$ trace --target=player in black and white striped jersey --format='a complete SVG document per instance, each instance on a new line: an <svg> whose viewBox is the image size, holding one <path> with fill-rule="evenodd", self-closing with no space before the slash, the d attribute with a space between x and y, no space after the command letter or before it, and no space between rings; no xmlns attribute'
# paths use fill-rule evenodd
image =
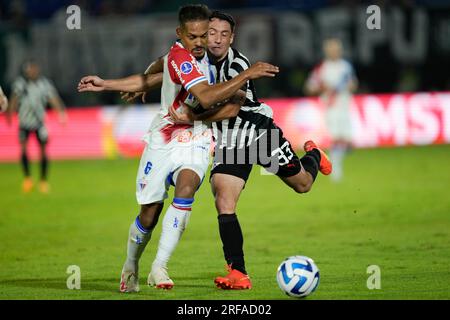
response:
<svg viewBox="0 0 450 320"><path fill-rule="evenodd" d="M22 71L22 75L15 80L12 86L12 93L9 107L7 111L7 122L11 124L12 113L18 109L19 125L19 138L21 146L21 163L25 178L23 182L22 188L25 193L30 192L33 187L27 150L27 144L30 134L35 134L40 145L41 157L41 172L39 188L42 193L49 193L49 186L47 181L48 163L48 158L46 148L48 137L47 129L44 124L45 110L47 104L58 111L60 123L66 123L66 118L65 107L55 88L47 78L41 76L40 68L36 61L30 59L23 64Z"/></svg>
<svg viewBox="0 0 450 320"><path fill-rule="evenodd" d="M236 148L240 149L244 148L244 137L248 137L250 141L252 136L259 128L266 128L271 123L272 115L272 109L267 105L258 101L253 81L249 81L242 89L245 93L246 98L244 103L240 108L237 116L212 123L213 128L216 137L222 135L222 140L218 139L219 148ZM227 81L233 78L243 71L250 67L250 63L248 59L237 50L230 47L225 59L218 61L214 66L216 70L218 81L222 82ZM238 134L241 136L238 141Z"/></svg>
<svg viewBox="0 0 450 320"><path fill-rule="evenodd" d="M243 249L243 235L236 214L237 202L254 164L262 165L268 171L279 176L285 183L298 193L309 192L319 170L324 174L331 173L331 164L325 154L310 140L305 145L306 155L299 159L290 144L283 136L282 130L273 122L271 107L258 101L253 81L249 80L242 89L245 94L245 102L238 104L229 104L216 110L207 111L197 115L188 112L183 115L171 114L177 121L196 120L211 121L216 141L214 164L211 173L211 182L218 214L220 236L223 243L224 256L229 267L229 273L224 277L216 277L215 282L218 287L225 289L249 289L252 285L245 269ZM231 48L234 38L235 21L230 15L216 11L210 18L208 41L208 50L217 72L216 78L221 82L228 81L250 67L250 61L236 49Z"/></svg>

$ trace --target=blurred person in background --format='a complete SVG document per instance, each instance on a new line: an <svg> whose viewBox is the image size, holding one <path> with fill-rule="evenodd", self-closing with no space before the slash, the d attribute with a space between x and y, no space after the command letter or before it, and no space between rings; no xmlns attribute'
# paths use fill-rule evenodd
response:
<svg viewBox="0 0 450 320"><path fill-rule="evenodd" d="M40 162L40 179L39 190L43 193L49 193L49 185L47 181L48 167L49 162L46 150L48 139L48 133L44 123L45 113L45 109L47 104L58 111L60 123L65 124L66 120L66 116L65 107L56 89L48 79L41 75L40 66L33 60L28 60L23 64L22 73L12 84L12 92L10 100L10 104L7 110L7 123L11 125L13 112L17 110L19 119L19 137L21 148L21 163L24 175L24 180L22 186L23 192L28 193L32 191L34 184L31 175L27 146L30 134L35 134L39 143L41 155Z"/></svg>
<svg viewBox="0 0 450 320"><path fill-rule="evenodd" d="M341 41L336 38L330 38L323 41L324 60L314 68L306 82L305 90L308 95L319 95L322 102L326 109L325 119L328 131L331 137L330 159L333 164L333 171L331 175L332 180L338 182L343 178L343 161L345 156L351 148L352 140L352 127L350 109L352 98L352 94L357 88L358 83L351 64L342 58L343 47Z"/></svg>
<svg viewBox="0 0 450 320"><path fill-rule="evenodd" d="M5 111L8 107L8 100L7 98L3 92L2 88L0 86L0 112L1 112Z"/></svg>

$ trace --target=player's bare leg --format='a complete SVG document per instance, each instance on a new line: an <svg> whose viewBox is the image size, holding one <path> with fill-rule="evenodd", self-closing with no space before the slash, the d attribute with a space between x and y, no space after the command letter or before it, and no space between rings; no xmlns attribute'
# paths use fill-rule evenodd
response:
<svg viewBox="0 0 450 320"><path fill-rule="evenodd" d="M171 205L167 210L163 220L162 231L155 260L152 265L152 269L148 278L148 284L155 287L165 289L170 289L175 285L168 275L167 266L168 262L180 239L189 221L190 215L195 193L201 181L197 173L189 169L182 169L176 176L175 181L175 196Z"/></svg>
<svg viewBox="0 0 450 320"><path fill-rule="evenodd" d="M302 170L297 174L293 176L289 177L282 177L281 179L290 187L296 192L299 193L307 193L311 188L314 182L314 180L312 174L308 172L304 169L302 167Z"/></svg>
<svg viewBox="0 0 450 320"><path fill-rule="evenodd" d="M228 270L228 274L223 277L216 277L214 281L217 287L224 289L250 289L252 286L250 279L246 273L243 249L243 238L242 231L236 213L236 206L242 191L245 185L245 181L241 178L226 174L217 173L212 176L211 181L212 190L215 197L215 203L218 214L220 236L223 244L224 256L227 262Z"/></svg>
<svg viewBox="0 0 450 320"><path fill-rule="evenodd" d="M161 212L163 208L163 203L153 203L151 204L141 205L140 214L130 226L127 249L127 258L122 270L120 286L120 292L139 292L139 260L148 242L151 238L152 232L158 221Z"/></svg>
<svg viewBox="0 0 450 320"><path fill-rule="evenodd" d="M318 171L325 175L329 175L332 171L332 164L327 155L312 141L307 141L304 146L304 150L307 154L299 161L302 165L300 172L293 176L280 178L290 187L298 193L304 193L309 192L315 180Z"/></svg>
<svg viewBox="0 0 450 320"><path fill-rule="evenodd" d="M139 220L142 226L146 229L152 229L156 226L163 208L164 204L164 203L160 202L162 203L154 203L150 204L142 205L141 206L139 217Z"/></svg>
<svg viewBox="0 0 450 320"><path fill-rule="evenodd" d="M215 205L217 210L219 214L235 214L237 202L238 202L240 195L245 185L245 181L238 177L231 175L227 174L215 173L211 178L211 186L213 194L215 198Z"/></svg>

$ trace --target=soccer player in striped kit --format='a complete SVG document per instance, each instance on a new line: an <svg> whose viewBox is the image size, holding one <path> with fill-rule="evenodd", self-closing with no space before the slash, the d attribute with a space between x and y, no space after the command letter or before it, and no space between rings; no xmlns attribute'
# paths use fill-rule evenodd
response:
<svg viewBox="0 0 450 320"><path fill-rule="evenodd" d="M209 78L209 63L205 62L210 11L204 5L189 5L179 9L179 26L177 30L178 41L174 44L163 60L155 63L147 75L137 75L122 79L104 80L96 76L90 76L82 78L78 87L79 92L108 90L130 92L144 91L160 83L161 75L156 73L164 71L162 78L161 103L160 111L153 121L149 132L144 138L147 144L142 155L137 176L137 200L141 207L140 213L130 226L127 254L127 258L122 271L120 287L121 292L139 292L138 274L138 263L161 213L170 182L175 185L175 198L165 214L157 255L148 278L148 284L161 288L170 289L174 284L167 273L167 264L181 237L188 223L195 193L202 181L209 164L209 150L211 139L210 128L200 122L197 127L190 124L174 124L168 113L169 106L178 109L184 103L194 108L200 104L205 108L209 108L220 102L232 97L247 80L267 76L271 77L278 72L278 68L269 64L259 63L232 81L211 86L213 81Z"/></svg>
<svg viewBox="0 0 450 320"><path fill-rule="evenodd" d="M12 114L18 108L19 126L19 136L21 148L21 163L25 179L23 180L22 188L25 193L32 191L34 184L31 178L30 162L27 152L27 145L30 134L35 134L39 143L41 155L40 164L40 177L39 190L43 193L49 193L48 174L48 169L49 161L46 148L48 140L48 132L44 124L45 110L47 103L58 112L60 122L65 125L67 118L64 105L57 91L51 82L46 77L41 76L40 67L36 61L30 59L23 64L22 71L22 75L15 80L12 86L12 93L8 110L7 111L7 120L10 125Z"/></svg>
<svg viewBox="0 0 450 320"><path fill-rule="evenodd" d="M241 89L247 94L243 105L229 105L216 110L212 110L196 115L186 109L183 115L171 108L170 112L173 118L181 123L195 120L212 121L216 141L215 156L210 180L218 213L219 231L223 246L224 255L228 266L228 275L215 278L215 284L221 289L250 289L252 284L245 268L243 245L243 234L236 213L237 202L252 169L252 164L258 164L277 176L297 193L304 193L309 191L316 178L318 171L326 175L331 174L332 166L326 154L311 141L306 142L304 148L306 153L300 160L284 136L281 129L273 122L271 107L258 101L253 81L249 80ZM208 50L215 67L218 81L223 83L232 80L250 67L248 59L236 49L230 47L234 39L235 22L232 16L215 10L210 19L208 42ZM223 120L218 121L218 113Z"/></svg>

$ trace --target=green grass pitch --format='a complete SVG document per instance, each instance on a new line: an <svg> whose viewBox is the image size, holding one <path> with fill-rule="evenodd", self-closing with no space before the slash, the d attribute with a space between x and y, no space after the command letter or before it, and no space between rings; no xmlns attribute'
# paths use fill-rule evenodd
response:
<svg viewBox="0 0 450 320"><path fill-rule="evenodd" d="M244 233L247 268L255 288L245 291L221 291L214 286L213 278L225 271L215 209L208 182L203 184L196 198L190 223L169 265L169 272L176 285L172 291L161 291L144 285L155 253L160 231L160 223L141 261L141 293L121 295L118 291L121 268L124 261L128 227L139 211L134 197L135 179L138 159L106 161L63 161L50 163L51 194L44 196L35 191L27 196L20 193L21 173L18 164L0 164L0 299L247 299L291 299L281 292L275 280L276 267L286 257L292 255L307 255L314 259L321 271L321 282L316 292L306 299L450 299L450 146L356 150L347 157L345 181L337 185L320 174L310 194L297 195L275 177L262 175L256 166L243 193L237 210ZM78 265L81 269L81 290L69 290L66 286L68 265ZM368 290L368 265L379 265L381 272L381 290ZM36 177L38 169L36 163L33 167Z"/></svg>

